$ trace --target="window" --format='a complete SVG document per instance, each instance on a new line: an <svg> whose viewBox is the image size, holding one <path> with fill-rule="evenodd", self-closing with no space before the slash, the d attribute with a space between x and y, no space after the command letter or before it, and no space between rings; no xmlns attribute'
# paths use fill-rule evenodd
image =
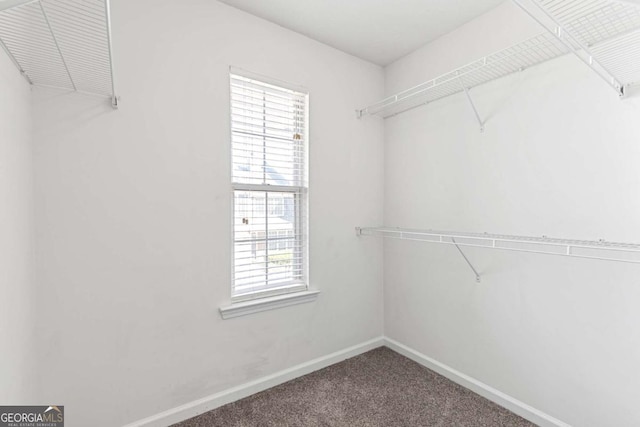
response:
<svg viewBox="0 0 640 427"><path fill-rule="evenodd" d="M233 272L232 301L239 301L307 290L307 115L308 95L304 91L266 81L233 69L230 76L231 107L232 184L234 205L233 226Z"/></svg>

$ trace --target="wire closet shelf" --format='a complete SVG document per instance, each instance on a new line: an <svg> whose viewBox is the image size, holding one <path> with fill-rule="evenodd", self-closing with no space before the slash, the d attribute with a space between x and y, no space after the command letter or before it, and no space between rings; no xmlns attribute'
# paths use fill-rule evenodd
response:
<svg viewBox="0 0 640 427"><path fill-rule="evenodd" d="M375 115L387 118L439 99L463 92L469 96L470 89L570 53L574 54L602 78L622 97L627 87L640 82L640 5L616 0L512 0L542 27L545 31L502 50L493 53L427 81L410 88L356 111L357 116ZM474 105L474 112L483 126Z"/></svg>
<svg viewBox="0 0 640 427"><path fill-rule="evenodd" d="M110 9L109 0L5 0L0 2L0 45L28 82L35 86L51 87L110 98L113 107L117 108L118 100L115 91L112 54Z"/></svg>
<svg viewBox="0 0 640 427"><path fill-rule="evenodd" d="M595 241L587 240L578 240L543 237L534 237L481 233L476 233L449 231L422 230L387 227L356 227L356 235L361 236L369 236L407 240L419 241L460 246L475 247L544 254L640 264L640 244L619 243L602 240Z"/></svg>

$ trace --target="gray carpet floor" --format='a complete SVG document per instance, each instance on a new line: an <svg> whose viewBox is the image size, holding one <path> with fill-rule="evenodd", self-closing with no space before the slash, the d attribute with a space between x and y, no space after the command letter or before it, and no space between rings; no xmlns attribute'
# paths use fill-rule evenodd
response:
<svg viewBox="0 0 640 427"><path fill-rule="evenodd" d="M363 354L203 414L175 425L179 427L328 426L350 427L437 426L447 427L452 426L535 426L529 422L482 397L454 383L442 376L385 347L381 347Z"/></svg>

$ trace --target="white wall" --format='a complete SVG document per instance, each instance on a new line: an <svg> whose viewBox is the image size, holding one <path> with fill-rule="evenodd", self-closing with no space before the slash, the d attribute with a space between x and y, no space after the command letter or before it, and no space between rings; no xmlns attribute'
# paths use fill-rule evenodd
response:
<svg viewBox="0 0 640 427"><path fill-rule="evenodd" d="M386 225L640 242L638 162L640 158L640 94L622 101L575 58L566 57L471 91L488 125L482 135L463 94L385 120L354 120L353 109L393 93L542 31L508 3L387 67L385 77L381 69L212 0L113 2L117 83L122 99L119 111L112 111L103 100L39 89L34 92L39 360L39 401L66 404L69 425L113 426L133 421L376 337L383 330L382 283L384 266L385 335L575 426L639 425L634 399L640 355L637 266L537 255L466 249L484 279L479 286L454 248L414 242L385 242L384 263L379 241L354 237L354 225L377 224L384 220ZM230 217L228 79L229 65L308 87L311 94L311 286L323 291L317 302L225 321L221 320L216 309L230 300ZM28 310L28 143L25 116L4 98L0 109L21 118L0 145L22 150L19 162L0 172L19 175L25 191L0 181L0 194L20 199L0 224L23 224L9 229L25 246L22 252L0 246L0 254L22 255L18 261L0 265L25 286L8 288L22 303L2 312L2 322ZM20 76L0 63L0 84ZM5 328L2 337L27 336ZM23 359L16 357L5 366L19 366Z"/></svg>
<svg viewBox="0 0 640 427"><path fill-rule="evenodd" d="M211 0L170 1L112 1L116 79L122 107L112 112L105 100L38 89L34 93L39 303L41 318L41 401L64 403L69 426L114 426L130 422L377 337L382 333L382 244L356 238L354 225L382 222L383 148L382 122L355 120L355 108L383 95L383 69ZM228 69L231 65L309 88L310 94L310 217L311 286L322 291L317 302L221 321L217 308L230 302L230 177Z"/></svg>
<svg viewBox="0 0 640 427"><path fill-rule="evenodd" d="M389 226L442 229L631 242L640 242L640 119L640 93L620 101L611 89L574 57L565 57L471 91L481 114L487 118L486 131L482 135L463 93L385 120L385 224ZM640 357L639 265L468 248L464 251L481 273L482 283L476 285L473 274L454 247L406 241L385 242L385 335L398 341L574 426L639 426L640 412L637 408L638 361ZM537 32L523 13L507 3L386 68L388 94L427 79L497 49L504 48Z"/></svg>
<svg viewBox="0 0 640 427"><path fill-rule="evenodd" d="M33 301L33 260L34 256L32 154L31 127L31 107L29 85L3 52L0 57L0 337L0 404L23 404L34 401L33 381L35 377L34 338L35 315Z"/></svg>

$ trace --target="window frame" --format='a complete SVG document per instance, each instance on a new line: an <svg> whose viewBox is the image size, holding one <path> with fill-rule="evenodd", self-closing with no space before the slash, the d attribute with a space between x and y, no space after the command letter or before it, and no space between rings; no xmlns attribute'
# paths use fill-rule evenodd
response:
<svg viewBox="0 0 640 427"><path fill-rule="evenodd" d="M309 92L306 88L254 73L234 67L229 67L229 117L228 121L229 127L230 171L231 201L231 300L233 304L253 301L291 294L299 294L309 291L309 181ZM231 84L234 76L242 77L279 88L294 91L304 97L304 109L302 133L303 140L301 162L304 174L298 186L240 183L234 182L233 127L233 102L231 94ZM236 293L236 225L235 221L236 197L237 192L263 192L267 198L270 193L291 193L295 199L294 206L294 213L293 246L300 244L301 248L300 252L302 265L301 270L302 276L300 280L296 280L277 287L269 287L265 281L265 288L240 294ZM269 238L269 234L274 232L279 236L282 230L267 230L263 244L267 249L271 243L280 248L281 242L277 239L272 242ZM265 209L265 218L269 217L269 207L267 202ZM257 238L252 246L259 244Z"/></svg>

